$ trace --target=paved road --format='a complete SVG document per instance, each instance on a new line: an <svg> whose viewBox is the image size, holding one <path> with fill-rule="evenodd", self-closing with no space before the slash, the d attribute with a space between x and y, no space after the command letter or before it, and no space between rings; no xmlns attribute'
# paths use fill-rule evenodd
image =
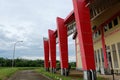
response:
<svg viewBox="0 0 120 80"><path fill-rule="evenodd" d="M32 70L22 70L24 71L20 71L18 72L8 79L9 80L49 80L49 79L36 72Z"/></svg>

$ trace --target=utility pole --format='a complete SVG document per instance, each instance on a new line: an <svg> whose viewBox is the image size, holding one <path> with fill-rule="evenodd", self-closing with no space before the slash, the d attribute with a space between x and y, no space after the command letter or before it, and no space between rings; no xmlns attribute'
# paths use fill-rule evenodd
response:
<svg viewBox="0 0 120 80"><path fill-rule="evenodd" d="M20 42L24 42L22 41L18 41L14 43L14 47L13 54L12 63L12 67L14 67L14 64L15 60L14 62L15 56L15 52L16 44Z"/></svg>

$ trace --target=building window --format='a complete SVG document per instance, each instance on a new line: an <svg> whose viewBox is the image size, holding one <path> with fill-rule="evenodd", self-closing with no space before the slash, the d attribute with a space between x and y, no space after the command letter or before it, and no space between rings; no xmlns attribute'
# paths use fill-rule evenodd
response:
<svg viewBox="0 0 120 80"><path fill-rule="evenodd" d="M110 62L109 58L110 48L110 47L111 46L106 46L107 58Z"/></svg>
<svg viewBox="0 0 120 80"><path fill-rule="evenodd" d="M95 39L98 35L97 32L95 32Z"/></svg>
<svg viewBox="0 0 120 80"><path fill-rule="evenodd" d="M118 19L116 18L113 20L114 26L118 25Z"/></svg>
<svg viewBox="0 0 120 80"><path fill-rule="evenodd" d="M95 39L95 33L93 33L93 39Z"/></svg>
<svg viewBox="0 0 120 80"><path fill-rule="evenodd" d="M110 52L110 46L106 46L106 49L107 53Z"/></svg>
<svg viewBox="0 0 120 80"><path fill-rule="evenodd" d="M105 32L108 31L108 25L106 25L105 24L104 29Z"/></svg>
<svg viewBox="0 0 120 80"><path fill-rule="evenodd" d="M99 36L101 33L99 29L97 32L97 36Z"/></svg>
<svg viewBox="0 0 120 80"><path fill-rule="evenodd" d="M113 60L114 64L114 68L118 68L119 67L118 64L117 54L115 44L113 44L112 47Z"/></svg>
<svg viewBox="0 0 120 80"><path fill-rule="evenodd" d="M93 9L93 13L95 17L97 14L96 9Z"/></svg>
<svg viewBox="0 0 120 80"><path fill-rule="evenodd" d="M100 65L100 52L98 48L97 52L98 56L98 62Z"/></svg>
<svg viewBox="0 0 120 80"><path fill-rule="evenodd" d="M96 64L97 62L97 55L95 54L97 54L95 50L94 52L94 56Z"/></svg>
<svg viewBox="0 0 120 80"><path fill-rule="evenodd" d="M91 7L90 12L91 16L89 17L93 18L94 16L92 8Z"/></svg>
<svg viewBox="0 0 120 80"><path fill-rule="evenodd" d="M97 27L95 26L92 27L93 31L95 31Z"/></svg>
<svg viewBox="0 0 120 80"><path fill-rule="evenodd" d="M104 58L103 49L101 47L101 52L102 62L104 62Z"/></svg>
<svg viewBox="0 0 120 80"><path fill-rule="evenodd" d="M99 31L95 32L95 38L98 37L98 32Z"/></svg>
<svg viewBox="0 0 120 80"><path fill-rule="evenodd" d="M110 30L112 27L112 22L111 21L108 25Z"/></svg>
<svg viewBox="0 0 120 80"><path fill-rule="evenodd" d="M93 34L93 38L96 38L101 35L101 31L99 30L98 30Z"/></svg>
<svg viewBox="0 0 120 80"><path fill-rule="evenodd" d="M120 41L118 44L117 42L118 51L119 55L119 59L120 57Z"/></svg>
<svg viewBox="0 0 120 80"><path fill-rule="evenodd" d="M99 36L101 33L101 31L99 29L98 32Z"/></svg>

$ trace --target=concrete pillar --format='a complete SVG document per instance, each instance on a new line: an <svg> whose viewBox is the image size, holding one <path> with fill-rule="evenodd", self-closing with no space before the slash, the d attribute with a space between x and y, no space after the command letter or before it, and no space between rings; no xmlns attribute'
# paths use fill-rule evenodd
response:
<svg viewBox="0 0 120 80"><path fill-rule="evenodd" d="M60 49L59 47L60 51L60 59L61 71L61 75L63 75L67 76L68 74L68 45L67 32L67 28L64 23L64 19L57 17L57 29L58 35L59 45Z"/></svg>
<svg viewBox="0 0 120 80"><path fill-rule="evenodd" d="M93 46L92 33L90 21L90 14L89 10L90 11L89 7L86 6L87 2L86 4L86 0L73 0L74 10L75 16L76 26L78 34L78 38L80 47L81 48L80 50L81 52L82 66L84 73L84 80L96 80L95 66L94 53Z"/></svg>

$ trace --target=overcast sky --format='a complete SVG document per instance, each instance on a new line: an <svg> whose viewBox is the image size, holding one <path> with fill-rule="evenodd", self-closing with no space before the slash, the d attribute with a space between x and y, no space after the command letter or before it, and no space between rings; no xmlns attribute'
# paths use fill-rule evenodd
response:
<svg viewBox="0 0 120 80"><path fill-rule="evenodd" d="M11 58L12 58L14 43L21 40L24 42L20 43L17 43L16 48L16 53L15 57L17 58L34 59L43 59L44 52L43 51L43 36L48 37L48 29L52 29L55 30L56 28L56 17L58 16L64 18L73 10L72 0L33 0L0 0L0 57ZM72 40L72 36L70 37L69 38L69 58L71 61L75 61L75 55L74 40ZM59 49L57 44L57 59L59 59Z"/></svg>

